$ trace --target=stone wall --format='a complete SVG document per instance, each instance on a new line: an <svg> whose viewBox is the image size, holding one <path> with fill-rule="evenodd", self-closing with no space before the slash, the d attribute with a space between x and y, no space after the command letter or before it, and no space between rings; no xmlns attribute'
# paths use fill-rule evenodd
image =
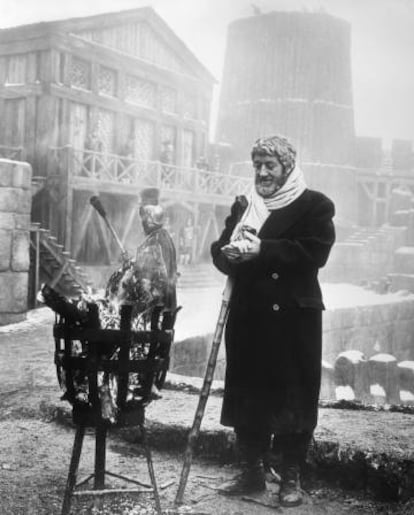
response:
<svg viewBox="0 0 414 515"><path fill-rule="evenodd" d="M341 352L349 350L357 350L368 356L381 352L393 354L398 361L407 360L414 360L414 299L412 295L406 297L402 295L400 300L395 300L378 304L325 310L323 318L323 360L332 367ZM176 341L172 348L171 355L171 372L178 374L199 377L203 377L211 346L213 334L200 334ZM224 343L220 348L216 369L215 379L224 379L225 361Z"/></svg>
<svg viewBox="0 0 414 515"><path fill-rule="evenodd" d="M358 350L368 356L380 352L393 354L399 360L414 360L414 301L412 295L405 297L401 295L401 300L387 303L328 310L324 313L323 326L323 359L333 365L339 353L348 350Z"/></svg>
<svg viewBox="0 0 414 515"><path fill-rule="evenodd" d="M0 159L0 325L17 322L25 318L27 309L28 285L28 276L30 261L29 251L30 239L31 184L32 169L28 163Z"/></svg>

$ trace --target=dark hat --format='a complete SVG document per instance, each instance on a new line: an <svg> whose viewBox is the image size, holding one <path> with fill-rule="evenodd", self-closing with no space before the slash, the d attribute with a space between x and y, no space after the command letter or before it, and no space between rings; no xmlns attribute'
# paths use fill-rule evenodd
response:
<svg viewBox="0 0 414 515"><path fill-rule="evenodd" d="M157 205L159 204L159 200L160 192L158 188L146 188L142 190L141 191L141 204L142 206L151 205Z"/></svg>

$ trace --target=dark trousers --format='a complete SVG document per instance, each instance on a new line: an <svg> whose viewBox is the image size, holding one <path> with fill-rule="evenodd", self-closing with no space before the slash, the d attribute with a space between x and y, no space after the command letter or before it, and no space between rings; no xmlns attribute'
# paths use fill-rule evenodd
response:
<svg viewBox="0 0 414 515"><path fill-rule="evenodd" d="M294 465L302 466L305 462L308 449L312 437L312 433L308 432L278 435L273 435L261 428L255 428L237 427L235 429L238 445L242 459L249 461L254 461L259 458L272 462L274 460L281 460L282 467L296 466Z"/></svg>

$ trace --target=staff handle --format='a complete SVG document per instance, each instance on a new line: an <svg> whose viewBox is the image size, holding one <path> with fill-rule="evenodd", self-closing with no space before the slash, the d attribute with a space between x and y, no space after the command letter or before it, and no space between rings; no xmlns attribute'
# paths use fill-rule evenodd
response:
<svg viewBox="0 0 414 515"><path fill-rule="evenodd" d="M184 456L184 461L179 484L175 500L175 505L182 504L184 493L187 483L193 456L194 448L198 438L202 420L209 395L213 378L224 327L227 319L229 308L229 304L232 288L232 282L228 277L224 292L223 292L221 305L212 344L203 384L200 394L198 404L191 429L189 433L186 450Z"/></svg>

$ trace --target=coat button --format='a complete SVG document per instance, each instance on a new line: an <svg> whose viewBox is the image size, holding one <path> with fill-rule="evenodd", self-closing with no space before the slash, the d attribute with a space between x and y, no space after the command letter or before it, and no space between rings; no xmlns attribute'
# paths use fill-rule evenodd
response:
<svg viewBox="0 0 414 515"><path fill-rule="evenodd" d="M272 273L271 277L275 280L277 280L279 278L279 274L275 272L273 273Z"/></svg>
<svg viewBox="0 0 414 515"><path fill-rule="evenodd" d="M272 307L273 311L279 311L280 307L278 304L274 304Z"/></svg>

